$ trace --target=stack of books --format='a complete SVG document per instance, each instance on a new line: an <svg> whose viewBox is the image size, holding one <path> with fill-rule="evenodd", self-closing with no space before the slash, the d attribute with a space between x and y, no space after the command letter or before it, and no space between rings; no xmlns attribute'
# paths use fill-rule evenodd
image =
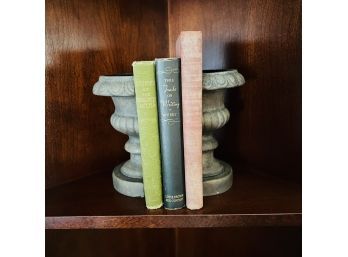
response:
<svg viewBox="0 0 348 257"><path fill-rule="evenodd" d="M179 36L176 47L177 58L162 58L151 61L133 61L133 70L141 152L145 200L147 209L156 209L163 206L167 209L179 209L186 206L190 209L199 209L203 207L203 193L202 136L202 31L183 31Z"/></svg>

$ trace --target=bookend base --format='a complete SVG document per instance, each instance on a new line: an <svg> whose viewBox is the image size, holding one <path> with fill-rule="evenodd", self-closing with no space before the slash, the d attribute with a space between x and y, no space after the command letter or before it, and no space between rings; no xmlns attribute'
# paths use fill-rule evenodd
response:
<svg viewBox="0 0 348 257"><path fill-rule="evenodd" d="M218 174L213 176L209 176L203 177L203 195L206 196L211 196L221 194L227 191L231 188L233 180L233 171L231 166L223 161L217 160L223 166L223 170Z"/></svg>
<svg viewBox="0 0 348 257"><path fill-rule="evenodd" d="M222 161L218 160L223 167L222 173L212 176L203 177L203 190L204 196L211 196L221 194L227 191L231 188L233 180L233 171L230 165ZM132 178L125 175L121 172L122 163L114 168L112 175L113 183L115 190L120 193L127 196L134 197L144 197L143 183L142 179L136 178Z"/></svg>
<svg viewBox="0 0 348 257"><path fill-rule="evenodd" d="M143 183L142 179L138 178L132 178L122 174L121 169L124 163L122 163L114 168L112 175L113 183L113 185L116 191L124 195L132 197L144 197L144 192Z"/></svg>

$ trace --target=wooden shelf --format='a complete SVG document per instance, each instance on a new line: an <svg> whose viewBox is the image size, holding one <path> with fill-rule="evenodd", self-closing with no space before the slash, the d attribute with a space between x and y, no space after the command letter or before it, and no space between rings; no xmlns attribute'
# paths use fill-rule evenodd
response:
<svg viewBox="0 0 348 257"><path fill-rule="evenodd" d="M146 210L144 199L127 197L119 194L114 190L110 172L93 175L74 182L51 189L46 190L46 229L98 229L121 228L165 228L188 227L222 227L245 226L301 226L301 184L294 182L247 171L243 169L235 169L233 186L229 191L218 196L204 197L204 208L196 211L185 209L170 211L164 209L152 210Z"/></svg>

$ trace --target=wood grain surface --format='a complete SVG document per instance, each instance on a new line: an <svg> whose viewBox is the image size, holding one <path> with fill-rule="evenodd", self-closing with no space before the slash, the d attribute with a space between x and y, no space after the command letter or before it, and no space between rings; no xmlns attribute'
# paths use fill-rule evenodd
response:
<svg viewBox="0 0 348 257"><path fill-rule="evenodd" d="M119 230L46 230L46 244L45 251L47 257L112 257L141 257L145 256L154 257L156 256L175 257L175 234L171 231L167 229L150 230L148 229L138 229L126 230L123 229Z"/></svg>
<svg viewBox="0 0 348 257"><path fill-rule="evenodd" d="M235 228L228 228L182 229L176 229L176 256L192 257L196 256L213 257L217 256L222 257L229 257L233 256L240 257L249 257L253 256L264 257L280 257L301 256L301 227L249 227Z"/></svg>
<svg viewBox="0 0 348 257"><path fill-rule="evenodd" d="M273 174L301 179L301 11L301 2L297 0L276 1L272 0L201 1L197 0L177 1L168 0L168 17L166 1L138 1L46 0L46 186L51 187L105 169L111 170L113 166L129 157L123 148L127 137L115 131L108 122L114 107L110 99L92 95L91 90L99 75L131 72L131 61L138 59L149 59L168 56L168 48L173 56L177 36L181 30L203 30L203 69L215 69L236 68L245 76L247 83L242 87L228 91L226 104L231 112L230 122L216 134L221 146L216 151L217 156L230 163L240 162Z"/></svg>
<svg viewBox="0 0 348 257"><path fill-rule="evenodd" d="M53 257L76 257L81 256L85 257L100 256L107 257L111 256L126 257L142 257L148 256L155 257L159 256L174 257L178 256L191 257L199 256L210 257L228 257L232 256L243 257L257 256L280 257L301 256L301 229L298 227L242 227L237 228L232 228L176 229L134 229L128 230L124 229L116 230L46 230L46 256Z"/></svg>
<svg viewBox="0 0 348 257"><path fill-rule="evenodd" d="M165 1L145 0L126 1L104 0L97 1L91 0L74 0L70 1L56 0L46 0L46 187L50 187L106 169L111 171L116 164L127 159L128 155L123 148L128 136L115 131L111 126L109 121L114 108L111 98L93 96L92 87L100 75L104 75L127 72L131 72L131 63L135 60L150 60L156 57L165 57L168 53L167 30L167 5Z"/></svg>
<svg viewBox="0 0 348 257"><path fill-rule="evenodd" d="M207 197L204 198L205 205L202 209L193 211L186 209L171 211L163 209L153 210L146 209L144 198L132 198L121 195L114 190L109 172L97 174L80 180L51 189L46 191L46 228L65 229L92 228L144 228L207 227L260 226L301 226L301 185L287 180L247 171L240 168L235 170L234 183L229 191L220 195Z"/></svg>
<svg viewBox="0 0 348 257"><path fill-rule="evenodd" d="M232 1L222 0L211 1L195 0L178 1L169 0L169 10L168 14L169 22L169 46L171 55L175 55L175 41L181 30L201 30L203 34L203 69L219 69L236 68L245 76L246 84L239 88L228 90L226 105L231 112L230 120L224 128L218 131L219 148L216 150L217 156L230 163L241 162L269 173L300 180L302 163L301 113L301 0L236 0Z"/></svg>

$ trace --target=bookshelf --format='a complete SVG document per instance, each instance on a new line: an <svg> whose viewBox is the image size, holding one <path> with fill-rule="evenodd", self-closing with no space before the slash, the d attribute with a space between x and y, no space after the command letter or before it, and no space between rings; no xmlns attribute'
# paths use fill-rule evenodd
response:
<svg viewBox="0 0 348 257"><path fill-rule="evenodd" d="M95 255L112 256L112 251L117 250L120 256L162 256L153 241L163 241L162 251L167 256L197 256L200 252L212 257L218 250L220 256L248 256L258 254L270 256L298 256L301 252L301 177L302 173L301 128L301 0L222 0L212 1L190 0L183 1L165 0L126 1L122 0L76 0L72 1L46 0L46 235L48 256L89 256L86 250L91 245L95 245ZM123 147L128 137L115 131L108 122L114 108L112 100L92 95L92 87L100 75L131 72L131 63L135 60L146 60L173 55L175 39L181 30L203 30L203 69L222 69L235 68L244 75L246 82L244 86L228 91L226 105L231 114L231 119L216 136L220 145L215 151L216 157L231 164L234 170L234 182L231 190L219 196L205 197L203 209L198 211L181 210L176 212L163 210L147 211L143 199L130 198L117 194L112 187L111 173L114 166L129 157ZM107 248L107 243L119 246ZM135 251L129 241L137 246ZM192 251L191 246L198 248Z"/></svg>
<svg viewBox="0 0 348 257"><path fill-rule="evenodd" d="M196 227L277 226L301 226L301 185L295 182L277 178L268 175L247 171L243 169L238 169L232 189L223 194L204 198L204 208L196 211L185 209L170 211L164 209L152 210L147 210L142 198L130 198L117 193L113 190L110 172L105 172L90 176L86 178L51 189L46 192L46 227L50 229L81 229L130 228L157 228Z"/></svg>

